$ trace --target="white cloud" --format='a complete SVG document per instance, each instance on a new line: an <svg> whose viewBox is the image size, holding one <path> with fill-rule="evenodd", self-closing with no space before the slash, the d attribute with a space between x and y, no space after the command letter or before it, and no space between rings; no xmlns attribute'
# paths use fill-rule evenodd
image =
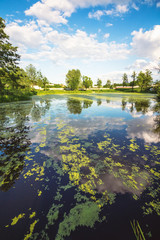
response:
<svg viewBox="0 0 160 240"><path fill-rule="evenodd" d="M155 5L158 7L160 7L160 2L159 2Z"/></svg>
<svg viewBox="0 0 160 240"><path fill-rule="evenodd" d="M33 5L30 9L25 11L25 14L29 16L35 16L39 19L44 21L44 22L52 24L53 23L60 24L58 23L66 24L67 22L67 21L63 15L60 10L53 10L51 6L48 5L48 2L51 3L52 1L47 1L44 3L38 2ZM55 2L54 0L53 3Z"/></svg>
<svg viewBox="0 0 160 240"><path fill-rule="evenodd" d="M154 26L153 30L145 31L143 31L143 29L138 30L140 31L133 31L131 34L133 37L131 45L133 50L132 49L132 53L137 55L140 57L144 57L154 59L158 59L160 55L160 25L155 25L157 26Z"/></svg>
<svg viewBox="0 0 160 240"><path fill-rule="evenodd" d="M106 27L110 27L114 25L111 23L106 23Z"/></svg>
<svg viewBox="0 0 160 240"><path fill-rule="evenodd" d="M98 10L97 11L92 13L90 12L89 11L88 17L90 18L94 18L98 20L100 20L101 16L105 15L104 14L104 11Z"/></svg>
<svg viewBox="0 0 160 240"><path fill-rule="evenodd" d="M116 8L117 13L124 13L128 12L128 6L126 5L117 5Z"/></svg>
<svg viewBox="0 0 160 240"><path fill-rule="evenodd" d="M140 71L138 70L145 71L147 69L149 69L153 71L154 69L155 71L157 67L158 69L158 60L153 61L149 61L142 59L137 59L134 63L127 67L127 69L133 70L137 70Z"/></svg>
<svg viewBox="0 0 160 240"><path fill-rule="evenodd" d="M61 23L66 25L67 21L66 17L70 17L72 13L76 11L76 9L81 8L93 7L100 6L106 6L110 4L114 4L116 7L116 9L112 11L115 14L122 13L120 14L127 12L128 10L127 5L133 0L83 0L79 1L75 0L63 0L59 1L55 0L41 0L32 5L29 9L25 11L25 14L29 16L36 16L39 20L43 20L47 22L48 23ZM91 18L95 18L99 19L102 15L107 14L107 12L98 10L97 12L93 13L89 13L89 17ZM108 15L111 15L112 13L108 11Z"/></svg>
<svg viewBox="0 0 160 240"><path fill-rule="evenodd" d="M110 35L111 34L107 33L104 35L104 38L108 38Z"/></svg>
<svg viewBox="0 0 160 240"><path fill-rule="evenodd" d="M77 30L75 34L71 35L70 35L66 33L58 33L57 31L53 31L46 35L47 39L49 40L51 44L56 45L56 52L58 52L64 55L64 59L65 58L69 59L76 58L95 60L117 59L117 56L124 59L129 52L127 49L127 45L123 44L118 44L114 42L107 43L103 42L99 42L95 39L96 35L92 35L88 36L86 32L79 30Z"/></svg>
<svg viewBox="0 0 160 240"><path fill-rule="evenodd" d="M123 5L117 4L119 5L116 5L115 9L107 10L103 11L107 14L105 15L119 16L120 16L125 13L129 11L128 5Z"/></svg>
<svg viewBox="0 0 160 240"><path fill-rule="evenodd" d="M20 52L22 55L22 59L41 60L39 61L47 59L53 61L56 63L64 61L68 59L78 59L82 61L86 60L89 61L102 61L116 59L122 59L126 58L129 53L128 46L125 44L119 44L113 41L111 42L98 42L96 34L92 34L88 35L85 31L78 30L74 33L70 34L65 32L61 33L55 30L47 25L43 25L39 20L37 25L35 21L31 21L31 22L25 25L21 26L14 22L7 25L6 29L6 33L10 36L12 43L20 48ZM104 37L108 38L110 34L106 33Z"/></svg>
<svg viewBox="0 0 160 240"><path fill-rule="evenodd" d="M31 48L36 48L45 42L45 41L41 32L38 28L38 27L34 21L32 21L24 26L20 26L16 23L14 22L7 25L5 30L8 35L9 35L11 40L16 46L21 47L23 46Z"/></svg>
<svg viewBox="0 0 160 240"><path fill-rule="evenodd" d="M132 8L136 10L137 12L139 10L139 6L138 8L137 6L134 2L132 5Z"/></svg>

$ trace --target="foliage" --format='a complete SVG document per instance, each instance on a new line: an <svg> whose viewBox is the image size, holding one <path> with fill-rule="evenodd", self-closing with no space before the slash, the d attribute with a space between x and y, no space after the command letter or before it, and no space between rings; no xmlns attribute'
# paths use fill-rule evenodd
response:
<svg viewBox="0 0 160 240"><path fill-rule="evenodd" d="M97 87L100 88L102 87L102 80L98 78L97 83Z"/></svg>
<svg viewBox="0 0 160 240"><path fill-rule="evenodd" d="M146 89L151 86L152 82L152 75L151 77L152 72L147 69L145 72L145 73L141 71L140 72L137 77L137 80L139 87L140 85L141 91L143 90L147 90Z"/></svg>
<svg viewBox="0 0 160 240"><path fill-rule="evenodd" d="M78 68L77 70L73 69L71 70L69 70L66 76L66 80L67 88L68 86L71 90L75 90L78 89L80 83L81 75L80 71Z"/></svg>
<svg viewBox="0 0 160 240"><path fill-rule="evenodd" d="M109 80L107 80L106 84L102 87L106 88L110 88L111 86L111 81Z"/></svg>
<svg viewBox="0 0 160 240"><path fill-rule="evenodd" d="M136 72L134 70L131 76L133 80L132 81L131 83L130 81L130 85L132 86L132 92L136 82Z"/></svg>
<svg viewBox="0 0 160 240"><path fill-rule="evenodd" d="M7 70L11 68L14 68L17 64L17 62L20 58L19 54L17 52L17 47L13 47L12 44L7 40L9 40L9 36L5 33L4 28L5 30L5 21L0 16L0 68L6 69Z"/></svg>
<svg viewBox="0 0 160 240"><path fill-rule="evenodd" d="M82 77L83 81L83 85L86 89L93 86L93 82L90 77L84 76Z"/></svg>
<svg viewBox="0 0 160 240"><path fill-rule="evenodd" d="M123 83L123 87L126 86L127 86L128 82L128 77L126 73L124 73L122 77Z"/></svg>

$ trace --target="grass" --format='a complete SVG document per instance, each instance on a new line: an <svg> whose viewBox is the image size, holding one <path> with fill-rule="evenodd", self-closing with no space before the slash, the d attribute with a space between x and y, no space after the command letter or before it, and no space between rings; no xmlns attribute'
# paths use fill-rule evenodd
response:
<svg viewBox="0 0 160 240"><path fill-rule="evenodd" d="M37 90L37 94L38 96L43 95L50 95L54 94L52 95L59 94L84 94L101 93L125 93L136 94L134 93L139 94L139 93L141 94L145 94L148 92L140 92L140 88L134 89L133 93L132 90L133 89L124 89L118 88L120 89L103 89L105 90L101 89L87 90L73 90L75 91L67 90L49 90L45 91L41 90Z"/></svg>
<svg viewBox="0 0 160 240"><path fill-rule="evenodd" d="M132 89L118 88L120 89L99 89L89 90L91 89L83 90L73 90L75 91L67 90L45 90L47 91L41 90L36 90L33 92L13 92L13 94L3 95L0 96L0 103L17 101L28 100L30 99L30 96L35 95L41 96L44 95L50 95L67 94L83 94L87 95L95 93L114 93L127 94L127 93L132 95L133 94L147 94L147 92L140 92L140 88L136 88L132 93Z"/></svg>
<svg viewBox="0 0 160 240"><path fill-rule="evenodd" d="M140 226L138 221L133 220L133 222L130 222L135 236L137 240L145 240L145 238L142 230Z"/></svg>

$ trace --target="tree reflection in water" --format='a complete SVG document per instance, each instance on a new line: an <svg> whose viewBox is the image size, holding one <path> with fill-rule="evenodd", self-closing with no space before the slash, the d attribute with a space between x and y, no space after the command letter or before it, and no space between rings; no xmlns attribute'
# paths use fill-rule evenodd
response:
<svg viewBox="0 0 160 240"><path fill-rule="evenodd" d="M21 173L25 165L25 156L27 151L29 151L31 143L30 138L29 140L28 135L30 128L27 124L29 120L28 115L31 115L32 121L36 121L40 120L43 115L45 115L46 111L50 108L50 100L41 100L40 105L35 102L31 102L25 105L21 104L9 104L1 108L3 115L1 116L0 129L0 159L1 157L0 166L0 189L3 191L7 191L14 185L15 181Z"/></svg>
<svg viewBox="0 0 160 240"><path fill-rule="evenodd" d="M67 105L68 111L72 114L81 114L83 108L84 109L91 107L91 106L93 103L93 101L91 100L84 100L80 101L79 99L73 99L69 98L67 101Z"/></svg>

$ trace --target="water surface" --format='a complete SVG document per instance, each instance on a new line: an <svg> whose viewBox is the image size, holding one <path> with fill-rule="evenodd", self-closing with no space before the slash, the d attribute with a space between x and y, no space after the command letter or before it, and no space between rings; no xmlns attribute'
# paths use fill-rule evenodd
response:
<svg viewBox="0 0 160 240"><path fill-rule="evenodd" d="M155 101L153 95L105 94L93 94L91 95L63 95L34 97L31 101L0 104L0 204L1 208L0 221L0 239L11 240L31 239L40 240L61 240L118 239L136 239L131 224L135 223L140 225L146 239L160 239L159 225L160 217L160 143L160 104Z"/></svg>

